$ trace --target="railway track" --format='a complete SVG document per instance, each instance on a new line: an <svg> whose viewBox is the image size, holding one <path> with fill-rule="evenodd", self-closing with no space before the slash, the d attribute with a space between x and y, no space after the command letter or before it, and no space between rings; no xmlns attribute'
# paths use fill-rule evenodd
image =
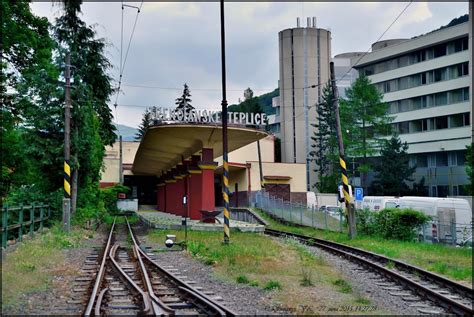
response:
<svg viewBox="0 0 474 317"><path fill-rule="evenodd" d="M370 252L331 241L315 238L293 233L269 229L265 229L265 234L278 237L289 237L294 238L304 244L317 247L343 257L373 271L409 291L411 293L403 292L392 292L392 294L402 296L404 295L428 300L436 306L441 307L445 310L445 313L454 314L460 316L473 316L473 289L455 282L437 274L427 271L415 266ZM420 313L429 313L429 310L419 308ZM386 290L390 290L389 286Z"/></svg>
<svg viewBox="0 0 474 317"><path fill-rule="evenodd" d="M126 217L126 224L118 224L114 221L105 246L100 257L95 255L94 260L98 267L89 294L87 304L83 312L83 316L116 315L157 315L161 316L188 315L236 316L235 313L209 297L187 282L172 273L173 268L164 268L155 262L152 254L147 253L139 243Z"/></svg>

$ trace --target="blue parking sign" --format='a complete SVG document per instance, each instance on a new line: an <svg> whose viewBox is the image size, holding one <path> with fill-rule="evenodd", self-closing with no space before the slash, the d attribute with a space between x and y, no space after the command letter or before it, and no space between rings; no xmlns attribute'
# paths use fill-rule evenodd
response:
<svg viewBox="0 0 474 317"><path fill-rule="evenodd" d="M362 201L363 199L363 188L355 188L355 200L358 201Z"/></svg>

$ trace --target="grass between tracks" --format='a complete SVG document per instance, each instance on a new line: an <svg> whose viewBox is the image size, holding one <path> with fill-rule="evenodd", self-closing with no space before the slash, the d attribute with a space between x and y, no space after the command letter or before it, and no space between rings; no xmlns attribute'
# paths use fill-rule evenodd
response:
<svg viewBox="0 0 474 317"><path fill-rule="evenodd" d="M268 292L268 296L275 307L300 314L313 314L342 313L344 308L358 307L359 311L354 313L368 314L369 313L380 314L385 312L377 309L370 311L369 300L352 288L349 282L334 268L322 258L311 253L303 246L291 239L281 242L260 234L236 232L232 232L230 245L223 245L223 233L219 232L188 231L188 253L205 264L213 267L214 272L218 278L235 283L258 287ZM166 234L176 234L178 241L182 241L184 237L184 231L162 230L154 230L147 235L148 244L162 247Z"/></svg>
<svg viewBox="0 0 474 317"><path fill-rule="evenodd" d="M271 228L279 230L302 234L313 237L325 239L349 245L380 254L418 266L422 268L461 282L472 287L472 267L473 263L472 258L472 249L466 248L458 248L439 244L435 244L390 240L369 236L358 236L351 241L346 233L333 232L315 229L307 227L297 227L283 224L276 221L260 210L253 209L257 213L269 223Z"/></svg>
<svg viewBox="0 0 474 317"><path fill-rule="evenodd" d="M17 246L13 246L14 250L7 250L6 254L2 255L2 312L18 309L22 305L26 305L27 295L46 290L55 284L53 281L55 276L62 276L70 274L76 274L76 272L69 272L70 268L65 263L66 258L65 253L60 251L65 249L79 247L85 241L93 236L93 232L81 229L77 229L73 230L68 234L61 230L60 225L56 225L40 234L36 233L32 239L26 239Z"/></svg>

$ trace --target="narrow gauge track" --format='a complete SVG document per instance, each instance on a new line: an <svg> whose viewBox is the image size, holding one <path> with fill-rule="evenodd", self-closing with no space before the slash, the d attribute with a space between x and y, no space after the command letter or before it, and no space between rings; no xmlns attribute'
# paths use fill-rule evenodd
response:
<svg viewBox="0 0 474 317"><path fill-rule="evenodd" d="M169 269L165 269L156 263L139 244L126 217L126 224L117 224L115 219L102 254L100 267L96 275L95 281L90 293L89 301L83 313L84 316L117 315L157 315L162 316L193 315L235 316L236 314L215 301L172 274Z"/></svg>
<svg viewBox="0 0 474 317"><path fill-rule="evenodd" d="M445 309L448 313L452 313L461 316L473 316L473 289L448 279L439 275L408 264L400 261L394 260L378 254L330 241L288 232L269 229L265 229L265 234L278 237L291 237L297 239L302 243L320 248L358 263L407 288L422 298L424 298ZM390 262L391 268L386 267Z"/></svg>

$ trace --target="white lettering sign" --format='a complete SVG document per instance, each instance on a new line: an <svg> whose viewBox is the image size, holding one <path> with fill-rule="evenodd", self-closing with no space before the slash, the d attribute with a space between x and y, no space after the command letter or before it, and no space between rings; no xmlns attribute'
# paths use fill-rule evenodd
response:
<svg viewBox="0 0 474 317"><path fill-rule="evenodd" d="M190 110L184 109L167 108L159 107L152 107L150 110L153 120L162 121L187 122L196 123L221 123L221 111L199 109L194 109ZM265 125L267 121L266 113L256 113L228 112L228 124L253 125Z"/></svg>

